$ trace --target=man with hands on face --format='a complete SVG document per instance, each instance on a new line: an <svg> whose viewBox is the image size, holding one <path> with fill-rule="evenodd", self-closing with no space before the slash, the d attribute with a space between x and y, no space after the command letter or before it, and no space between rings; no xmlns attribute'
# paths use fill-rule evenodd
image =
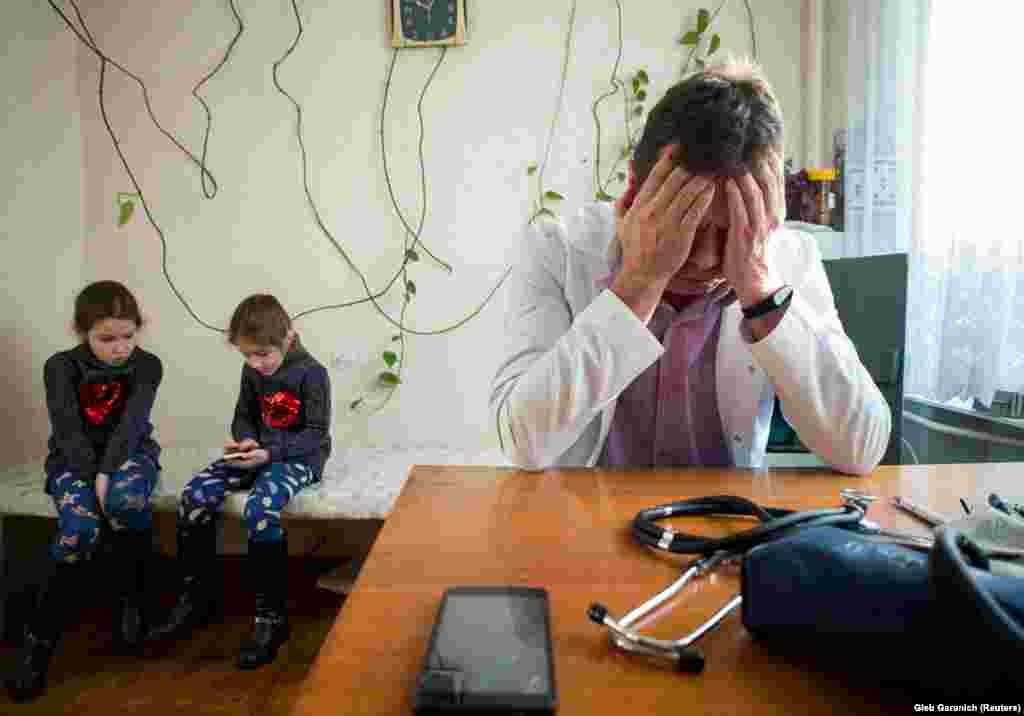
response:
<svg viewBox="0 0 1024 716"><path fill-rule="evenodd" d="M839 472L869 473L883 457L891 432L891 411L842 328L817 247L810 237L784 228L783 124L778 102L757 67L746 62L731 60L709 67L673 86L651 111L630 167L630 189L614 204L590 204L568 225L553 221L527 227L520 264L509 287L505 357L494 378L490 403L503 449L512 462L528 470L559 466L762 466L776 396L801 441Z"/></svg>

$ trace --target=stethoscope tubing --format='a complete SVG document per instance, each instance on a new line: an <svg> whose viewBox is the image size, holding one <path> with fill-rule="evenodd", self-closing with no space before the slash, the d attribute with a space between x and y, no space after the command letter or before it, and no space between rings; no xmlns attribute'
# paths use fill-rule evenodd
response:
<svg viewBox="0 0 1024 716"><path fill-rule="evenodd" d="M715 568L726 561L739 559L753 547L810 527L833 526L866 532L864 522L870 497L852 490L843 492L843 507L811 510L801 512L776 508L763 508L750 500L734 496L712 496L674 502L641 510L632 521L632 534L639 543L652 548L677 554L693 554L702 556L689 566L680 578L619 620L614 620L602 604L592 604L588 613L591 620L608 628L612 642L624 650L649 656L666 657L676 662L679 670L697 674L704 668L704 656L700 649L691 645L721 623L724 618L742 604L742 596L738 593L694 631L676 641L648 637L631 628L635 622L681 591L691 579ZM751 516L761 520L760 524L748 530L721 538L697 536L659 526L655 520L673 517L703 517L712 516Z"/></svg>

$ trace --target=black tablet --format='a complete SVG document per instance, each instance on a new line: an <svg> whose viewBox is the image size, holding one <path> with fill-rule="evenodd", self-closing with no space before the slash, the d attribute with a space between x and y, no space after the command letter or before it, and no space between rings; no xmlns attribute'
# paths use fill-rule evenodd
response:
<svg viewBox="0 0 1024 716"><path fill-rule="evenodd" d="M558 704L551 643L548 595L545 589L521 587L453 587L444 592L414 696L417 714L451 712L552 714Z"/></svg>

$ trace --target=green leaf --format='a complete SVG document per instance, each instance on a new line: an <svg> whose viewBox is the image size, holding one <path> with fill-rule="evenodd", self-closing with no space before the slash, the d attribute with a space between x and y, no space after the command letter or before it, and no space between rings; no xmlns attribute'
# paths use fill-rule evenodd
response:
<svg viewBox="0 0 1024 716"><path fill-rule="evenodd" d="M549 200L563 200L564 196L557 192L552 190L544 191L544 199Z"/></svg>
<svg viewBox="0 0 1024 716"><path fill-rule="evenodd" d="M379 374L378 378L378 382L382 385L391 387L399 385L402 382L399 376L392 372L388 371L384 371Z"/></svg>
<svg viewBox="0 0 1024 716"><path fill-rule="evenodd" d="M535 163L529 163L527 170L528 177L534 175L538 169L538 165Z"/></svg>
<svg viewBox="0 0 1024 716"><path fill-rule="evenodd" d="M641 84L645 85L649 83L649 78L647 73L644 69L640 69L637 73L636 77L639 80Z"/></svg>
<svg viewBox="0 0 1024 716"><path fill-rule="evenodd" d="M707 54L709 56L719 49L720 45L720 37L718 34L714 34L712 37L709 48Z"/></svg>
<svg viewBox="0 0 1024 716"><path fill-rule="evenodd" d="M127 200L120 204L120 210L118 220L118 226L124 226L132 217L134 210L134 202Z"/></svg>
<svg viewBox="0 0 1024 716"><path fill-rule="evenodd" d="M613 197L603 190L599 189L595 195L595 199L601 201L610 202L614 201L614 197Z"/></svg>
<svg viewBox="0 0 1024 716"><path fill-rule="evenodd" d="M406 285L407 292L411 295L416 295L416 287L413 281L409 280Z"/></svg>
<svg viewBox="0 0 1024 716"><path fill-rule="evenodd" d="M644 112L644 107L640 105L638 105L634 107L633 112L634 115L639 116Z"/></svg>
<svg viewBox="0 0 1024 716"><path fill-rule="evenodd" d="M419 261L419 256L417 252L413 249L409 249L405 251L405 256L408 262L414 262Z"/></svg>
<svg viewBox="0 0 1024 716"><path fill-rule="evenodd" d="M708 27L710 20L710 14L707 9L701 8L698 13L697 28L697 33L703 33Z"/></svg>
<svg viewBox="0 0 1024 716"><path fill-rule="evenodd" d="M350 410L356 410L360 406L363 401L363 398L359 398L352 401L349 406Z"/></svg>
<svg viewBox="0 0 1024 716"><path fill-rule="evenodd" d="M632 81L632 88L635 96L640 90L641 85L638 77L634 77Z"/></svg>
<svg viewBox="0 0 1024 716"><path fill-rule="evenodd" d="M629 157L631 152L631 147L628 145L623 147L620 153L620 158L624 159Z"/></svg>
<svg viewBox="0 0 1024 716"><path fill-rule="evenodd" d="M626 180L628 175L624 172L622 172L621 171L617 173L617 179L621 182Z"/></svg>
<svg viewBox="0 0 1024 716"><path fill-rule="evenodd" d="M680 41L680 44L687 45L696 45L699 40L699 33L692 31L686 33Z"/></svg>
<svg viewBox="0 0 1024 716"><path fill-rule="evenodd" d="M389 368L393 367L398 359L397 355L391 351L385 351L382 356L384 361Z"/></svg>
<svg viewBox="0 0 1024 716"><path fill-rule="evenodd" d="M639 101L644 101L647 96L646 90L640 89L635 94L635 98Z"/></svg>

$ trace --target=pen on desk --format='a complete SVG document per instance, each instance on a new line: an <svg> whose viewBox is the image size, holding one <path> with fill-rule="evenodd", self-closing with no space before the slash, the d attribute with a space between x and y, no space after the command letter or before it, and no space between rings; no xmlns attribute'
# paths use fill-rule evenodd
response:
<svg viewBox="0 0 1024 716"><path fill-rule="evenodd" d="M937 526L943 524L948 521L946 517L917 504L905 497L898 496L893 498L893 504L899 508L913 515L931 526Z"/></svg>
<svg viewBox="0 0 1024 716"><path fill-rule="evenodd" d="M1011 515L1011 511L1008 505L995 493L990 493L988 500L989 505L995 509L1007 515Z"/></svg>

